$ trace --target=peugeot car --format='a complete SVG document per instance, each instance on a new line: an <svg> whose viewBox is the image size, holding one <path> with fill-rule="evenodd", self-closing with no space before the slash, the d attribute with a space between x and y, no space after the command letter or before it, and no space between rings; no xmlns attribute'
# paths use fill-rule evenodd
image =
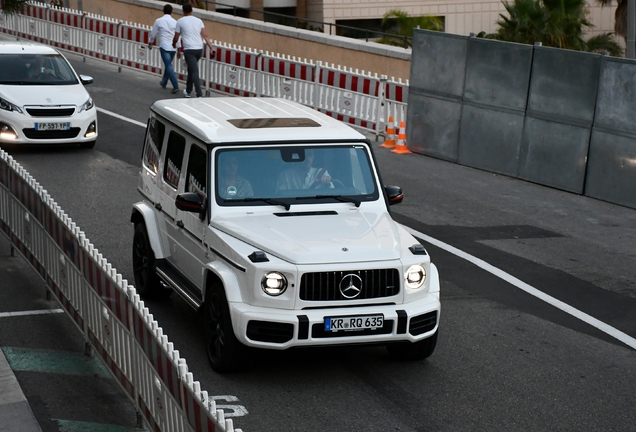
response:
<svg viewBox="0 0 636 432"><path fill-rule="evenodd" d="M0 146L4 144L72 144L76 143L85 148L91 148L95 145L98 135L96 108L84 85L92 83L92 77L77 74L64 56L57 50L46 45L23 41L0 41Z"/></svg>

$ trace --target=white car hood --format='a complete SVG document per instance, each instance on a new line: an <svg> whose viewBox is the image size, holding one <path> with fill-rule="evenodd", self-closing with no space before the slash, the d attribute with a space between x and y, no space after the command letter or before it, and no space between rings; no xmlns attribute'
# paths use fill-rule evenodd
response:
<svg viewBox="0 0 636 432"><path fill-rule="evenodd" d="M0 94L5 99L21 107L33 105L41 106L62 105L71 105L80 106L89 99L89 95L85 88L80 84L75 85L0 85Z"/></svg>
<svg viewBox="0 0 636 432"><path fill-rule="evenodd" d="M257 248L294 264L315 264L388 260L400 259L400 239L395 222L384 212L366 212L345 210L332 215L311 215L303 214L283 217L270 214L257 214L215 218L211 225Z"/></svg>

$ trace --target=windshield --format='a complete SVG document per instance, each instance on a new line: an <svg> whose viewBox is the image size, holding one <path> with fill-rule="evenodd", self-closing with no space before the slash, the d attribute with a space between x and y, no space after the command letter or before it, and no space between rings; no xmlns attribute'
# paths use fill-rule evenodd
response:
<svg viewBox="0 0 636 432"><path fill-rule="evenodd" d="M214 167L216 190L216 200L219 205L231 206L244 205L279 205L289 209L289 205L312 203L339 202L349 202L357 206L362 202L376 200L379 194L367 147L359 144L344 144L331 146L284 146L232 149L223 149L216 152Z"/></svg>
<svg viewBox="0 0 636 432"><path fill-rule="evenodd" d="M70 65L61 55L57 54L46 55L40 54L0 54L0 84L9 85L69 85L78 84L78 81Z"/></svg>

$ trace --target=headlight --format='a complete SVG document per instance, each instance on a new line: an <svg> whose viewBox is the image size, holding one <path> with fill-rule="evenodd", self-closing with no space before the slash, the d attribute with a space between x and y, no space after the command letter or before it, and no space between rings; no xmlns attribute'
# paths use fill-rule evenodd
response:
<svg viewBox="0 0 636 432"><path fill-rule="evenodd" d="M406 287L413 289L417 289L421 287L424 283L426 279L426 271L423 266L417 264L410 267L405 274L405 283Z"/></svg>
<svg viewBox="0 0 636 432"><path fill-rule="evenodd" d="M9 125L3 122L0 122L0 139L7 140L14 140L18 138L17 134L13 128Z"/></svg>
<svg viewBox="0 0 636 432"><path fill-rule="evenodd" d="M273 296L277 296L283 294L287 287L288 283L286 277L280 273L276 272L271 272L262 277L261 286L264 292L269 295Z"/></svg>
<svg viewBox="0 0 636 432"><path fill-rule="evenodd" d="M89 98L84 104L80 106L79 111L79 112L86 111L87 111L93 108L94 106L94 102L93 104L92 98Z"/></svg>
<svg viewBox="0 0 636 432"><path fill-rule="evenodd" d="M19 107L12 103L2 98L0 98L0 109L7 111L14 111L19 113L23 113L23 112Z"/></svg>

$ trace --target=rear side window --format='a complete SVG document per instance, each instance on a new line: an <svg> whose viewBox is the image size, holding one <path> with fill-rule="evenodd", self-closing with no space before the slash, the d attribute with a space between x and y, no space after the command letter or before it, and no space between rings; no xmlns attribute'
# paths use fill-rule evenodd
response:
<svg viewBox="0 0 636 432"><path fill-rule="evenodd" d="M178 188L180 175L184 158L185 144L186 142L184 137L174 131L171 131L168 138L163 178L169 185L176 189Z"/></svg>
<svg viewBox="0 0 636 432"><path fill-rule="evenodd" d="M206 152L204 149L193 144L191 147L188 158L188 163L186 175L186 186L185 191L198 193L203 198L207 198L207 194L206 187L207 183L206 178L206 166L207 159Z"/></svg>
<svg viewBox="0 0 636 432"><path fill-rule="evenodd" d="M165 125L154 117L151 117L145 144L143 158L144 166L156 174L158 172L159 162L159 158L163 144L165 133Z"/></svg>

